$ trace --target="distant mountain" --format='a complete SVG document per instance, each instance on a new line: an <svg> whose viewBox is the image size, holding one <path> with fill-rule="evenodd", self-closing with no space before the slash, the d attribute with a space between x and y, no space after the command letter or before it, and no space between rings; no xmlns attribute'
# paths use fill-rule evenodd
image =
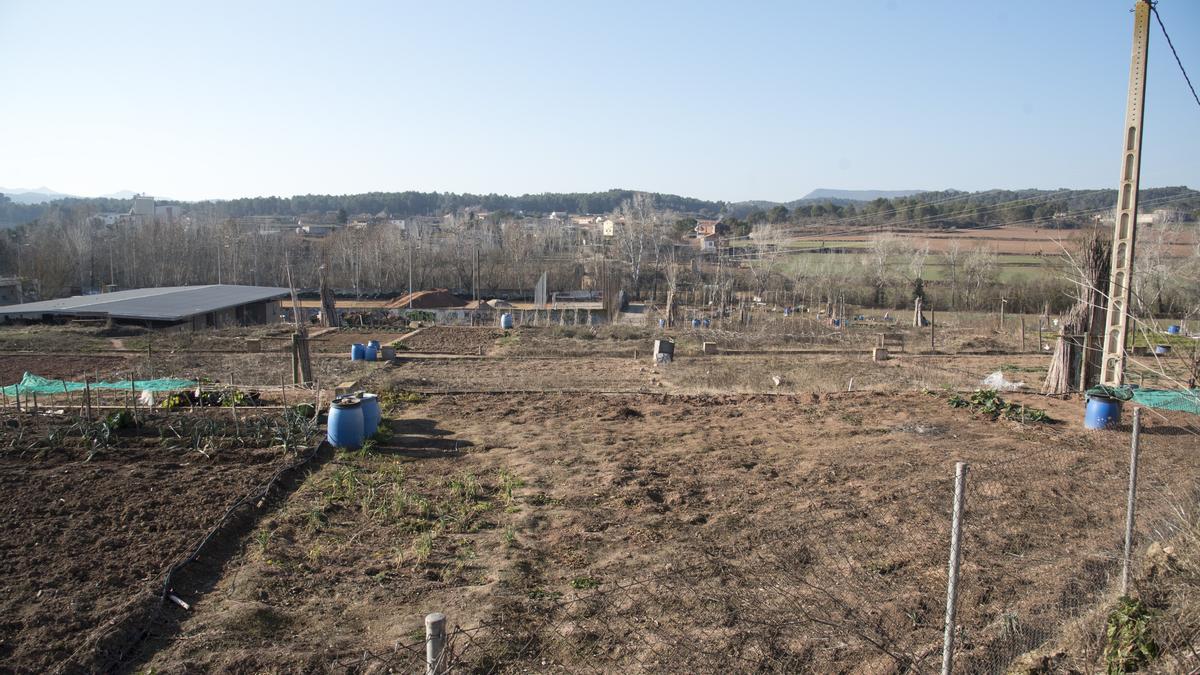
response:
<svg viewBox="0 0 1200 675"><path fill-rule="evenodd" d="M89 198L60 192L44 186L32 189L22 188L10 188L0 187L0 194L6 195L14 202L20 204L36 204L45 203L59 199L73 198L82 199ZM97 198L106 199L131 199L139 193L127 190L122 190L112 193L100 195Z"/></svg>
<svg viewBox="0 0 1200 675"><path fill-rule="evenodd" d="M860 201L870 201L881 198L888 199L911 196L926 191L924 190L851 190L829 189L814 189L799 201L814 200L837 199Z"/></svg>
<svg viewBox="0 0 1200 675"><path fill-rule="evenodd" d="M32 189L20 188L10 188L0 187L0 194L6 194L13 202L21 204L36 204L48 202L57 199L72 197L74 195L59 192L44 186Z"/></svg>

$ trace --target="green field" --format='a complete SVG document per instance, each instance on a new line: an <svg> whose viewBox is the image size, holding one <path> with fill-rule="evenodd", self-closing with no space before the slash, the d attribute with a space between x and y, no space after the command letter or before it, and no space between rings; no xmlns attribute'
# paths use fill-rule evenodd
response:
<svg viewBox="0 0 1200 675"><path fill-rule="evenodd" d="M1066 262L1060 258L1029 255L999 255L998 260L998 280L1006 283L1021 279L1053 278L1063 274ZM835 264L852 269L862 269L862 258L861 254L813 253L800 253L781 256L777 267L786 274L812 272L830 264ZM923 279L930 281L946 280L949 275L949 269L937 255L930 255L924 268Z"/></svg>

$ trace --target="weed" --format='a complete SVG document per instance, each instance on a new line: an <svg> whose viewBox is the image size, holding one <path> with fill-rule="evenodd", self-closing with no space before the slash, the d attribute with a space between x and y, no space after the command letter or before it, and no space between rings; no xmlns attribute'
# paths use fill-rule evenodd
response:
<svg viewBox="0 0 1200 675"><path fill-rule="evenodd" d="M428 561L433 549L433 532L422 532L416 539L413 544L413 552L415 559L417 565L423 565Z"/></svg>
<svg viewBox="0 0 1200 675"><path fill-rule="evenodd" d="M322 508L312 508L307 514L305 519L307 526L311 531L316 532L320 531L326 522L327 518Z"/></svg>
<svg viewBox="0 0 1200 675"><path fill-rule="evenodd" d="M352 465L348 465L337 468L333 475L333 483L331 491L328 496L330 500L354 499L357 494L359 480L358 477L358 468Z"/></svg>
<svg viewBox="0 0 1200 675"><path fill-rule="evenodd" d="M516 533L514 528L510 527L506 527L504 533L504 540L506 544L510 547L516 546Z"/></svg>
<svg viewBox="0 0 1200 675"><path fill-rule="evenodd" d="M1159 649L1151 634L1150 623L1153 615L1139 600L1122 596L1117 606L1109 616L1107 621L1105 655L1106 669L1109 675L1120 673L1136 672L1158 656Z"/></svg>
<svg viewBox="0 0 1200 675"><path fill-rule="evenodd" d="M261 552L265 553L267 547L270 541L271 533L269 530L263 529L256 532L255 537L256 542L260 551Z"/></svg>
<svg viewBox="0 0 1200 675"><path fill-rule="evenodd" d="M967 397L957 394L950 395L947 403L953 408L973 408L978 412L995 419L1002 416L1007 419L1022 422L1047 422L1052 421L1044 410L1010 402L1003 400L994 389L981 389Z"/></svg>
<svg viewBox="0 0 1200 675"><path fill-rule="evenodd" d="M464 473L449 481L449 485L454 495L465 501L474 501L482 496L482 489L474 474Z"/></svg>
<svg viewBox="0 0 1200 675"><path fill-rule="evenodd" d="M506 507L512 507L515 502L514 490L524 485L523 481L513 473L506 469L499 469L498 476L500 487L501 498Z"/></svg>
<svg viewBox="0 0 1200 675"><path fill-rule="evenodd" d="M570 581L571 587L578 590L588 590L597 588L600 584L600 581L592 577L576 577Z"/></svg>
<svg viewBox="0 0 1200 675"><path fill-rule="evenodd" d="M389 408L393 408L398 407L403 404L415 404L424 402L429 397L423 393L400 390L384 391L379 397L379 401L382 406Z"/></svg>

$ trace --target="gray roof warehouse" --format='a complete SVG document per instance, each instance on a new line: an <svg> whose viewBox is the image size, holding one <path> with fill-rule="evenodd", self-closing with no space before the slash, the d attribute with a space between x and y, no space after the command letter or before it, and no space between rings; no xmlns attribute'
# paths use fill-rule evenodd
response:
<svg viewBox="0 0 1200 675"><path fill-rule="evenodd" d="M279 300L291 294L287 288L232 285L206 285L149 288L79 296L0 307L0 322L48 322L87 319L97 319L156 327L180 325L194 329L267 323L279 316Z"/></svg>

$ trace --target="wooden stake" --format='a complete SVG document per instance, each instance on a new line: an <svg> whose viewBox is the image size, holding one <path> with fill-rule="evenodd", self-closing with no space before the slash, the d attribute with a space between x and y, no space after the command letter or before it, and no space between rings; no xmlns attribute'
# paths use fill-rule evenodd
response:
<svg viewBox="0 0 1200 675"><path fill-rule="evenodd" d="M1024 315L1021 315L1020 324L1020 348L1021 352L1025 352L1025 324Z"/></svg>
<svg viewBox="0 0 1200 675"><path fill-rule="evenodd" d="M930 310L931 314L930 319L930 342L931 352L936 352L935 341L935 333L936 313L931 304Z"/></svg>

